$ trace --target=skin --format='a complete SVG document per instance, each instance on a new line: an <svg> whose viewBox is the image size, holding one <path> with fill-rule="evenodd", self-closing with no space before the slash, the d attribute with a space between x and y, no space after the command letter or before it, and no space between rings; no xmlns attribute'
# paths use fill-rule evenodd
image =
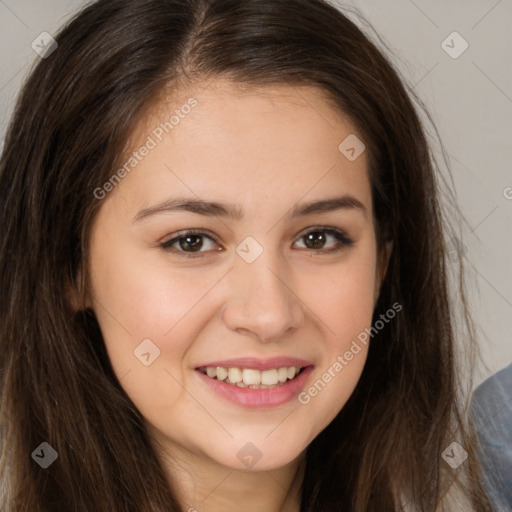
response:
<svg viewBox="0 0 512 512"><path fill-rule="evenodd" d="M194 368L204 362L245 356L263 358L281 355L304 358L316 366L304 389L315 383L370 323L389 255L378 263L370 184L365 151L352 163L337 149L341 141L357 131L348 119L330 108L320 90L308 87L276 86L252 89L221 80L169 97L149 113L132 136L133 149L141 147L154 129L192 96L199 102L103 200L92 229L90 251L91 306L96 313L112 365L121 385L146 420L151 439L185 511L299 511L302 460L307 446L333 419L355 389L365 362L368 348L361 344L361 351L306 405L293 400L279 406L252 410L234 404L215 394L199 378ZM239 204L244 214L242 221L183 211L157 213L134 223L137 213L175 196ZM291 219L286 215L297 204L344 194L355 196L366 208L366 214L356 209L343 209ZM324 253L308 247L304 235L319 225L343 230L354 243L330 254L325 250L339 245L336 239L325 230ZM187 258L179 243L165 250L159 245L192 228L206 230L200 258ZM246 263L235 250L248 235L254 238L264 251L253 263ZM147 367L133 355L137 346L148 337L160 350L160 356ZM249 469L236 454L249 441L261 452L261 459Z"/></svg>

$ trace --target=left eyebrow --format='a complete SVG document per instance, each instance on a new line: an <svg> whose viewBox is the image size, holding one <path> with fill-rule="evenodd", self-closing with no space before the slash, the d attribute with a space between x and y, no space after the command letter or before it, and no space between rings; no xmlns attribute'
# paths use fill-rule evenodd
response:
<svg viewBox="0 0 512 512"><path fill-rule="evenodd" d="M366 218L368 214L367 209L361 201L355 197L347 194L342 196L305 203L295 206L291 213L287 215L288 217L295 218L299 216L304 216L316 213L324 213L342 209L347 210L355 210L361 212Z"/></svg>
<svg viewBox="0 0 512 512"><path fill-rule="evenodd" d="M230 217L235 220L243 220L243 208L238 204L214 202L191 198L173 198L165 201L157 205L140 210L134 217L133 222L137 222L156 214L177 211L186 211L205 216ZM337 197L313 201L297 205L285 216L292 219L303 216L319 213L324 213L339 210L355 210L361 212L366 218L368 214L367 209L362 202L352 195L345 195Z"/></svg>

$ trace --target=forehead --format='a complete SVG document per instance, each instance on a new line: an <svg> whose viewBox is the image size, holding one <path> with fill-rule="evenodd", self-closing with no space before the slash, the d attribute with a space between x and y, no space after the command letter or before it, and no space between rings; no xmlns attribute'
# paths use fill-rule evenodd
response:
<svg viewBox="0 0 512 512"><path fill-rule="evenodd" d="M281 201L308 196L349 192L358 193L361 200L371 207L366 156L364 152L354 161L347 159L340 150L340 143L357 132L349 118L330 104L324 92L317 88L306 86L277 85L256 87L217 80L162 96L139 122L130 139L125 161L136 151L151 142L151 149L117 188L140 203L160 199L174 192L185 192L189 195L232 201L234 197L257 201L280 197Z"/></svg>
<svg viewBox="0 0 512 512"><path fill-rule="evenodd" d="M155 135L160 146L161 136L168 140L182 143L186 140L190 146L195 139L202 144L215 139L216 144L233 139L254 143L265 142L267 150L270 146L282 145L284 150L291 148L283 143L300 136L292 153L299 153L302 147L317 146L319 141L336 146L340 134L357 133L356 129L350 118L333 102L333 97L320 88L307 85L274 84L270 85L257 85L231 82L221 77L208 82L174 89L168 87L160 93L158 97L140 118L133 131L128 146L129 151L143 142L149 133ZM244 147L237 147L226 154L233 154L242 152ZM191 101L195 107L190 108Z"/></svg>

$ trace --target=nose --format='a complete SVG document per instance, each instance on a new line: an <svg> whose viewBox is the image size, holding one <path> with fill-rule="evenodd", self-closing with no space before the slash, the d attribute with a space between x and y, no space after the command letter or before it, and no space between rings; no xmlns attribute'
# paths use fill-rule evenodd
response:
<svg viewBox="0 0 512 512"><path fill-rule="evenodd" d="M302 300L300 291L279 255L270 251L264 251L254 262L249 263L238 257L230 274L228 283L229 295L223 309L223 321L228 328L239 333L255 337L262 342L274 342L287 336L304 324L304 312L305 306Z"/></svg>

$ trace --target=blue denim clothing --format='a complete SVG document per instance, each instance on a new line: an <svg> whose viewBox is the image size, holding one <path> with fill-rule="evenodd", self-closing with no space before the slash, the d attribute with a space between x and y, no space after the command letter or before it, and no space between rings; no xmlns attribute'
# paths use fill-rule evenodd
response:
<svg viewBox="0 0 512 512"><path fill-rule="evenodd" d="M511 364L485 381L477 387L472 397L471 406L471 418L478 435L480 451L484 473L484 482L494 506L493 512L512 512L512 364Z"/></svg>

